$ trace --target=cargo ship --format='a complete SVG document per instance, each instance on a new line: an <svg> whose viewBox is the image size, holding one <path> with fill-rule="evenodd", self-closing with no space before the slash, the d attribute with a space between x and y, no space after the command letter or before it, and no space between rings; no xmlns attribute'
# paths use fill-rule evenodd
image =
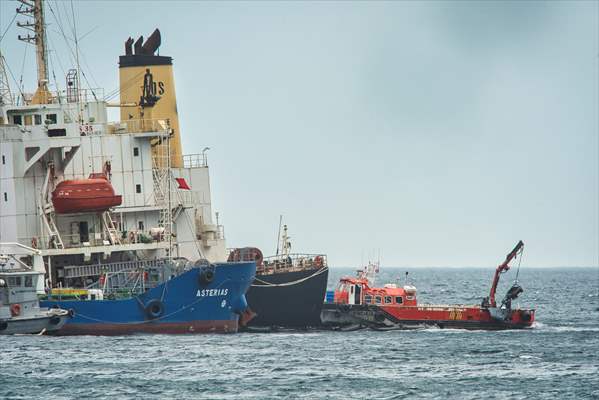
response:
<svg viewBox="0 0 599 400"><path fill-rule="evenodd" d="M382 330L399 329L410 329L431 326L440 328L483 329L494 330L531 328L535 318L535 309L512 308L512 303L523 291L522 287L516 282L511 286L500 305L496 304L495 295L500 276L510 269L509 263L518 255L522 253L524 244L521 240L497 268L494 275L489 296L483 299L480 305L461 305L419 304L417 300L417 288L406 283L403 287L393 283L387 284L381 287L374 287L372 277L373 268L367 267L358 273L358 277L345 277L341 279L334 293L333 301L325 303L322 312L322 321L325 326L340 329L351 329L365 327Z"/></svg>
<svg viewBox="0 0 599 400"><path fill-rule="evenodd" d="M264 258L260 249L251 247L232 249L229 256L229 261L255 260L257 267L256 277L247 294L247 299L252 317L247 326L248 330L288 328L297 329L302 329L321 326L320 315L326 291L329 270L326 254L307 254L293 253L287 226L280 224L276 255Z"/></svg>
<svg viewBox="0 0 599 400"><path fill-rule="evenodd" d="M45 273L46 294L40 306L70 310L71 317L57 333L62 334L116 334L142 332L174 333L234 332L249 319L245 294L255 276L255 261L227 263L224 229L212 208L207 148L196 154L182 154L176 99L172 57L157 53L163 39L158 28L147 38L127 39L119 63L119 89L107 96L102 89L90 87L79 65L73 65L61 82L49 79L45 6L52 7L41 0L21 1L17 13L27 20L18 24L34 31L18 38L35 46L37 57L37 88L34 93L13 93L8 85L4 55L0 54L0 229L0 242L16 242L39 251ZM61 8L50 14L61 31L73 31L61 25L69 18L60 18ZM120 119L114 122L108 120L108 107L120 110Z"/></svg>

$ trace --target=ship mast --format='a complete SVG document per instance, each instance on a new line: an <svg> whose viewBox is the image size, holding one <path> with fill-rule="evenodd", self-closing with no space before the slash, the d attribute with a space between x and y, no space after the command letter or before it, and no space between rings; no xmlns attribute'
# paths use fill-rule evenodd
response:
<svg viewBox="0 0 599 400"><path fill-rule="evenodd" d="M0 51L0 106L7 104L14 104L12 95L9 84L8 77L6 70L5 61L4 57ZM0 125L3 122L0 120ZM0 113L0 119L2 118Z"/></svg>
<svg viewBox="0 0 599 400"><path fill-rule="evenodd" d="M18 0L22 5L15 12L33 18L33 21L29 20L25 22L17 22L17 26L21 27L33 32L33 36L29 33L25 36L18 35L18 39L25 42L36 45L37 78L38 82L37 89L31 102L33 104L48 104L50 100L50 94L48 88L48 73L47 50L45 26L43 0Z"/></svg>

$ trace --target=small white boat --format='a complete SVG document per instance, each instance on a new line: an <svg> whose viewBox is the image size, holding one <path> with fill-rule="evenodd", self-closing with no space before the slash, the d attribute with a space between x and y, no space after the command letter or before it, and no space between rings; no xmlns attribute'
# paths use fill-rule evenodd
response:
<svg viewBox="0 0 599 400"><path fill-rule="evenodd" d="M38 294L45 294L45 270L42 257L37 250L15 243L0 243L0 335L13 334L33 334L57 331L64 325L71 316L68 310L56 308L40 308Z"/></svg>

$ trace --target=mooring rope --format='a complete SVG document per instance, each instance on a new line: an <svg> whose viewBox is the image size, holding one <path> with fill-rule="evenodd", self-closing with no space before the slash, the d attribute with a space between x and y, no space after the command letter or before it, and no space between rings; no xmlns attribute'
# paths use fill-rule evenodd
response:
<svg viewBox="0 0 599 400"><path fill-rule="evenodd" d="M299 279L295 281L278 284L270 283L272 282L267 282L258 278L255 278L255 282L263 283L257 285L252 283L251 287L283 287L295 285L301 283L319 275L327 271L328 271L328 267L323 267L311 275L307 277Z"/></svg>

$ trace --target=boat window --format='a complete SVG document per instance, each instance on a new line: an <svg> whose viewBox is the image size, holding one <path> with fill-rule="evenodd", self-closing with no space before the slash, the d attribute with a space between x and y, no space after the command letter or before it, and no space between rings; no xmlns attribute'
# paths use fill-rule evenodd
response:
<svg viewBox="0 0 599 400"><path fill-rule="evenodd" d="M42 123L42 118L41 114L35 114L34 117L34 124L37 125L41 125Z"/></svg>
<svg viewBox="0 0 599 400"><path fill-rule="evenodd" d="M31 125L32 125L32 115L28 114L30 115L24 115L24 125L28 126Z"/></svg>
<svg viewBox="0 0 599 400"><path fill-rule="evenodd" d="M385 304L389 304L392 303L392 297L390 296L385 296L384 300Z"/></svg>
<svg viewBox="0 0 599 400"><path fill-rule="evenodd" d="M22 125L22 115L14 115L13 118L13 123L16 125Z"/></svg>
<svg viewBox="0 0 599 400"><path fill-rule="evenodd" d="M8 201L8 197L7 192L4 192L4 201L7 202Z"/></svg>
<svg viewBox="0 0 599 400"><path fill-rule="evenodd" d="M57 124L57 114L47 114L46 117L46 124Z"/></svg>
<svg viewBox="0 0 599 400"><path fill-rule="evenodd" d="M142 221L138 221L138 229L140 230L144 230L144 222Z"/></svg>
<svg viewBox="0 0 599 400"><path fill-rule="evenodd" d="M26 275L25 278L24 282L25 282L24 286L27 287L33 287L33 280L31 275Z"/></svg>
<svg viewBox="0 0 599 400"><path fill-rule="evenodd" d="M380 296L375 296L375 303L377 304L381 304L382 302L382 297Z"/></svg>
<svg viewBox="0 0 599 400"><path fill-rule="evenodd" d="M136 184L136 193L141 193L141 184Z"/></svg>
<svg viewBox="0 0 599 400"><path fill-rule="evenodd" d="M22 280L20 276L14 276L12 277L8 277L8 283L10 287L14 287L21 286L22 282Z"/></svg>
<svg viewBox="0 0 599 400"><path fill-rule="evenodd" d="M134 147L133 151L133 155L137 157L138 155L139 157L139 149L138 147Z"/></svg>
<svg viewBox="0 0 599 400"><path fill-rule="evenodd" d="M402 304L403 302L403 298L400 296L396 296L395 299L396 304Z"/></svg>
<svg viewBox="0 0 599 400"><path fill-rule="evenodd" d="M2 155L2 163L4 166L5 162L5 157L6 156Z"/></svg>
<svg viewBox="0 0 599 400"><path fill-rule="evenodd" d="M367 304L371 304L372 302L372 296L370 295L365 295L364 300L365 303Z"/></svg>

